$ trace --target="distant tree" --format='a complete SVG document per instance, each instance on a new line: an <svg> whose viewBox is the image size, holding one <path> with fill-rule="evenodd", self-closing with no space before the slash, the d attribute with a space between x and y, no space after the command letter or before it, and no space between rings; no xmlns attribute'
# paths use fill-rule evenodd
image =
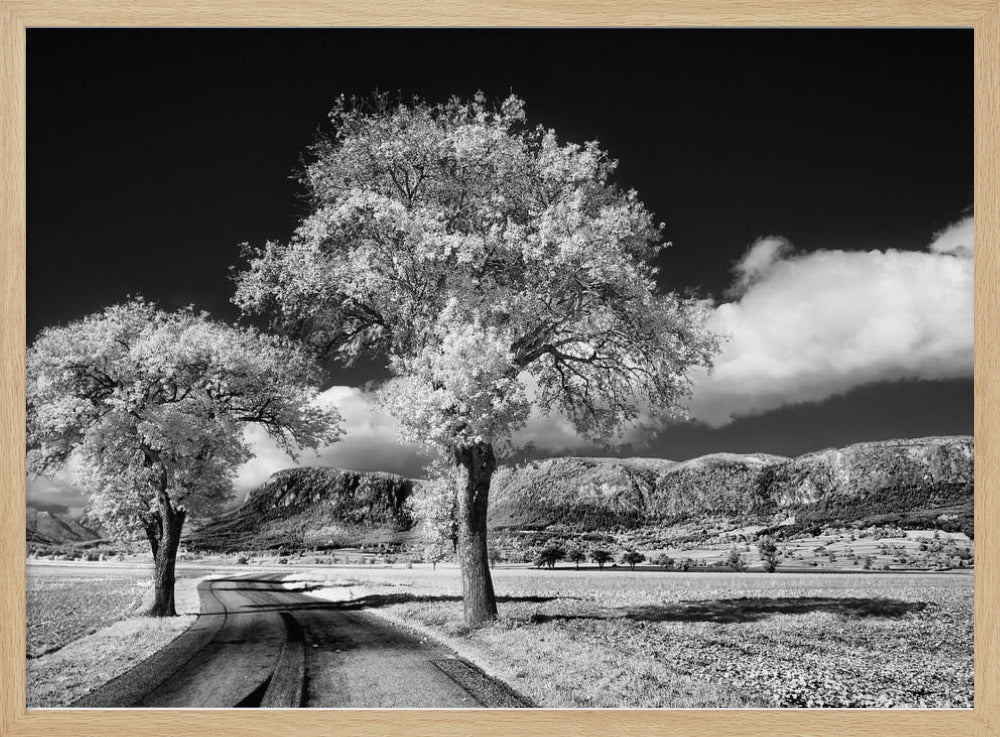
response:
<svg viewBox="0 0 1000 737"><path fill-rule="evenodd" d="M766 572L774 572L780 559L777 546L773 538L769 536L764 536L757 542L757 547L763 567Z"/></svg>
<svg viewBox="0 0 1000 737"><path fill-rule="evenodd" d="M680 562L678 566L681 571L687 572L695 565L695 561L690 557L684 557Z"/></svg>
<svg viewBox="0 0 1000 737"><path fill-rule="evenodd" d="M674 564L674 559L670 556L665 553L661 553L652 561L654 565L660 566L664 568L671 568Z"/></svg>
<svg viewBox="0 0 1000 737"><path fill-rule="evenodd" d="M585 552L577 546L569 550L566 557L568 561L574 563L577 570L579 569L579 564L585 561L587 557Z"/></svg>
<svg viewBox="0 0 1000 737"><path fill-rule="evenodd" d="M251 456L243 431L252 424L263 428L289 453L336 439L339 416L315 406L317 374L312 358L286 340L220 324L191 309L168 313L141 299L133 299L67 325L44 330L27 352L27 438L29 471L40 475L62 467L73 456L79 482L88 494L91 515L111 534L123 537L144 531L154 556L154 600L148 613L153 616L174 616L174 568L184 520L218 511L230 498L236 469Z"/></svg>
<svg viewBox="0 0 1000 737"><path fill-rule="evenodd" d="M630 569L634 571L635 565L646 560L646 556L644 554L634 551L626 551L621 558L621 563L629 565Z"/></svg>
<svg viewBox="0 0 1000 737"><path fill-rule="evenodd" d="M551 569L554 569L556 562L565 558L566 552L564 548L557 544L550 543L540 551L536 559L536 567L546 566Z"/></svg>
<svg viewBox="0 0 1000 737"><path fill-rule="evenodd" d="M436 564L455 552L457 545L457 510L456 487L447 470L438 470L430 479L417 484L411 499L413 514L417 521L418 532L423 548L423 555L432 565L436 571Z"/></svg>
<svg viewBox="0 0 1000 737"><path fill-rule="evenodd" d="M706 328L704 302L658 291L654 262L663 248L662 230L635 194L611 183L616 164L596 143L561 144L554 131L526 126L522 100L513 96L493 107L480 94L470 101L398 103L383 95L355 105L341 98L330 115L334 134L313 146L302 180L308 189L310 211L288 243L271 243L248 253L249 267L237 276L236 303L247 313L269 313L279 328L308 341L321 353L349 363L364 355L383 355L393 376L380 393L381 402L397 417L404 438L435 447L465 474L458 496L459 552L466 624L475 626L496 618L496 601L487 562L487 500L499 455L511 447L513 433L525 425L532 407L565 415L582 435L603 442L644 412L660 417L676 416L691 388L689 369L710 365L719 343Z"/></svg>
<svg viewBox="0 0 1000 737"><path fill-rule="evenodd" d="M611 552L607 550L598 548L591 551L591 560L598 565L600 570L603 570L604 566L613 559Z"/></svg>
<svg viewBox="0 0 1000 737"><path fill-rule="evenodd" d="M738 548L733 547L729 552L725 561L725 565L737 572L745 572L747 567L745 558Z"/></svg>

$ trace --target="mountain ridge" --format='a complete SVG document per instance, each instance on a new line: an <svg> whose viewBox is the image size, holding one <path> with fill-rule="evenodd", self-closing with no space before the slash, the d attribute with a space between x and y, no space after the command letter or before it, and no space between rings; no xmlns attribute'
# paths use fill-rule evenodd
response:
<svg viewBox="0 0 1000 737"><path fill-rule="evenodd" d="M680 462L655 458L561 457L499 467L492 483L489 525L494 535L516 530L555 530L568 533L609 532L675 525L710 518L728 520L733 527L748 525L773 526L794 517L799 524L846 525L867 521L916 526L960 529L972 535L972 490L974 443L972 436L934 436L926 438L870 441L815 451L791 458L763 453L716 453ZM415 521L408 501L419 482L393 474L318 467L280 470L252 491L242 505L193 531L187 538L192 547L216 550L349 547L372 544L404 545L413 541Z"/></svg>

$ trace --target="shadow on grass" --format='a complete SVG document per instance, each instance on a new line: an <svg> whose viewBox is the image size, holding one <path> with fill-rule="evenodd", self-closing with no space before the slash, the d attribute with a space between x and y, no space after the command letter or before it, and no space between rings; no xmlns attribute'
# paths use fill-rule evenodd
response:
<svg viewBox="0 0 1000 737"><path fill-rule="evenodd" d="M927 603L880 598L794 597L785 598L763 597L743 597L727 599L679 602L675 604L654 605L625 609L615 609L593 614L535 614L529 619L533 624L551 621L582 619L622 619L655 622L663 621L733 623L753 622L778 614L805 614L813 612L825 612L852 618L882 617L897 618L926 609Z"/></svg>
<svg viewBox="0 0 1000 737"><path fill-rule="evenodd" d="M256 593L295 594L301 595L301 599L290 601L285 597L276 601L242 603L231 608L229 612L252 611L286 611L290 612L324 610L335 611L349 611L376 608L405 603L430 603L461 602L463 597L455 595L427 595L408 593L372 594L342 601L330 601L309 597L309 591L290 591L276 586L272 588L232 588L225 591L243 591ZM570 597L542 596L497 596L498 603L545 603L557 598L566 599Z"/></svg>

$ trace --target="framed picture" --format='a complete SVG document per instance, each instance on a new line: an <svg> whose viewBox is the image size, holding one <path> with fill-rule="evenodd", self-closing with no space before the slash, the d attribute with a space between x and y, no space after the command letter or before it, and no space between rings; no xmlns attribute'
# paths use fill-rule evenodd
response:
<svg viewBox="0 0 1000 737"><path fill-rule="evenodd" d="M590 2L489 8L458 5L189 2L170 5L0 0L2 453L0 557L0 735L311 734L991 735L1000 730L997 614L996 347L1000 169L1000 6L997 2L724 4Z"/></svg>

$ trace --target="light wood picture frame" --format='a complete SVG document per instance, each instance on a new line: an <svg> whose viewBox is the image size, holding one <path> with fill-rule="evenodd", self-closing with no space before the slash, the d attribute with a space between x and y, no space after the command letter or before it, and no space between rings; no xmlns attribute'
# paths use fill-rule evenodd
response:
<svg viewBox="0 0 1000 737"><path fill-rule="evenodd" d="M698 735L766 735L773 737L816 735L1000 735L1000 503L1000 380L1000 356L993 341L1000 315L1000 0L881 1L855 0L789 0L777 3L712 0L642 0L524 1L501 4L391 0L385 2L302 0L153 0L148 2L117 0L0 0L0 368L0 451L2 478L0 497L0 736L110 735L200 737L211 734L256 735L478 735ZM190 27L482 26L965 27L974 28L975 68L975 174L976 232L975 265L975 708L971 710L490 710L477 712L420 710L27 710L25 706L25 418L24 414L26 187L26 28L67 26Z"/></svg>

